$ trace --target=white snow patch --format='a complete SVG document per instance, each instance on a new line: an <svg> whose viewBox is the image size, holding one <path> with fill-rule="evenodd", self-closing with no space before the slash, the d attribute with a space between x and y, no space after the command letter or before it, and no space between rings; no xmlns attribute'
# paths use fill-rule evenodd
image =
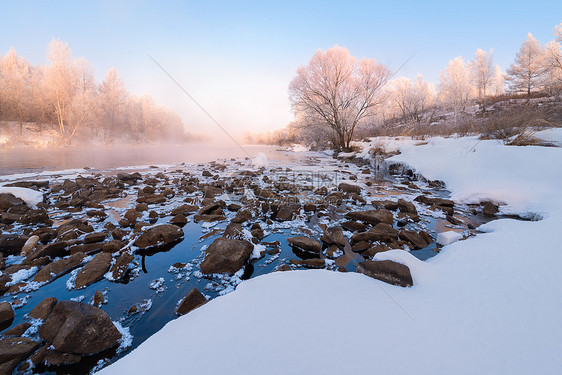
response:
<svg viewBox="0 0 562 375"><path fill-rule="evenodd" d="M35 275L38 269L35 265L29 269L22 269L12 274L11 275L11 279L7 284L6 282L6 286L12 286L16 284L24 281L27 280L34 275Z"/></svg>
<svg viewBox="0 0 562 375"><path fill-rule="evenodd" d="M252 158L252 166L255 168L268 168L269 166L269 162L267 157L263 152L259 152L253 160Z"/></svg>
<svg viewBox="0 0 562 375"><path fill-rule="evenodd" d="M37 204L43 201L43 193L32 189L19 187L0 187L0 194L4 193L8 193L13 195L18 198L22 199L29 207L36 208Z"/></svg>
<svg viewBox="0 0 562 375"><path fill-rule="evenodd" d="M457 241L463 238L463 234L453 231L445 231L445 232L438 233L436 242L441 245L445 246Z"/></svg>
<svg viewBox="0 0 562 375"><path fill-rule="evenodd" d="M114 324L118 331L121 333L122 337L118 340L119 344L119 346L116 353L119 354L126 350L132 346L133 338L132 333L131 335L129 327L125 327L121 325L121 323L117 321L113 321Z"/></svg>

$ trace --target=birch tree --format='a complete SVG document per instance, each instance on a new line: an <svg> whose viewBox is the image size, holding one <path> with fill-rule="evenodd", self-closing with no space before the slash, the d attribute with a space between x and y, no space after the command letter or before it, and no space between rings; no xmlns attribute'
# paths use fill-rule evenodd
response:
<svg viewBox="0 0 562 375"><path fill-rule="evenodd" d="M472 75L473 84L476 91L478 102L482 110L485 112L486 98L489 93L494 78L493 55L492 49L489 53L481 49L477 49L476 51L474 60L470 63L470 67Z"/></svg>
<svg viewBox="0 0 562 375"><path fill-rule="evenodd" d="M450 61L445 71L441 71L439 89L441 98L445 103L453 108L455 117L455 126L457 123L458 112L464 111L469 101L473 95L473 87L471 83L471 74L462 57L457 57Z"/></svg>
<svg viewBox="0 0 562 375"><path fill-rule="evenodd" d="M0 61L0 95L2 98L4 116L18 122L20 135L22 134L23 126L23 122L29 119L29 110L32 105L31 88L31 68L27 60L17 55L15 49L11 48L7 53Z"/></svg>
<svg viewBox="0 0 562 375"><path fill-rule="evenodd" d="M109 136L114 137L118 132L123 130L118 127L124 123L123 118L128 93L124 86L124 84L115 68L110 68L104 80L99 86L99 92L100 108L105 131L105 138Z"/></svg>
<svg viewBox="0 0 562 375"><path fill-rule="evenodd" d="M345 47L336 46L325 51L318 50L307 65L299 67L296 74L289 87L289 95L294 113L309 118L308 123L321 124L327 130L332 132L334 146L339 149L349 149L354 132L357 126L374 114L379 103L379 96L381 89L388 80L391 74L388 68L372 59L358 59L352 56Z"/></svg>
<svg viewBox="0 0 562 375"><path fill-rule="evenodd" d="M517 52L515 60L507 70L507 78L511 85L511 89L516 92L522 92L527 94L527 100L529 100L533 90L541 89L543 77L546 71L545 60L545 54L538 40L536 40L530 32L526 39L522 44L519 51Z"/></svg>

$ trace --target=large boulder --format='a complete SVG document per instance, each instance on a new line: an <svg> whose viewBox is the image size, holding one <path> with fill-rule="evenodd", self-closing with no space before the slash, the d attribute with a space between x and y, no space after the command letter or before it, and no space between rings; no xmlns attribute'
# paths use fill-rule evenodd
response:
<svg viewBox="0 0 562 375"><path fill-rule="evenodd" d="M78 302L72 301L61 301L56 304L47 320L39 329L39 337L44 340L56 350L61 353L72 353L82 355L92 355L98 353L115 346L122 335L120 333L106 313L102 310L96 307Z"/></svg>
<svg viewBox="0 0 562 375"><path fill-rule="evenodd" d="M174 242L184 237L184 231L179 227L175 225L171 224L162 224L150 228L144 231L133 244L141 249L163 246Z"/></svg>
<svg viewBox="0 0 562 375"><path fill-rule="evenodd" d="M193 288L184 298L181 302L179 306L176 311L177 314L182 315L186 314L195 309L201 306L207 302L205 297L197 288Z"/></svg>
<svg viewBox="0 0 562 375"><path fill-rule="evenodd" d="M112 257L111 253L102 253L104 252L98 254L89 262L86 265L76 276L75 285L76 289L84 288L89 285L97 281L103 277L105 273L109 270L112 262Z"/></svg>
<svg viewBox="0 0 562 375"><path fill-rule="evenodd" d="M292 246L299 248L299 249L314 253L321 253L321 244L319 241L303 236L287 238L288 243Z"/></svg>
<svg viewBox="0 0 562 375"><path fill-rule="evenodd" d="M12 321L15 315L14 311L10 303L8 302L1 302L0 305L0 325L7 323Z"/></svg>
<svg viewBox="0 0 562 375"><path fill-rule="evenodd" d="M35 307L32 311L28 313L28 316L33 319L37 319L46 320L51 313L54 307L58 302L57 298L53 297L46 297L38 304Z"/></svg>
<svg viewBox="0 0 562 375"><path fill-rule="evenodd" d="M393 224L393 216L391 212L385 209L377 209L379 210L374 210L356 211L350 212L345 215L346 218L354 220L362 221L372 225L376 225L380 223Z"/></svg>
<svg viewBox="0 0 562 375"><path fill-rule="evenodd" d="M239 270L249 258L253 250L253 246L249 241L221 237L214 240L212 244L206 250L205 258L200 266L201 272L204 274L223 273L233 274Z"/></svg>
<svg viewBox="0 0 562 375"><path fill-rule="evenodd" d="M367 260L357 264L357 272L362 273L368 276L390 284L405 287L413 285L413 280L409 268L402 264L389 260L377 261Z"/></svg>

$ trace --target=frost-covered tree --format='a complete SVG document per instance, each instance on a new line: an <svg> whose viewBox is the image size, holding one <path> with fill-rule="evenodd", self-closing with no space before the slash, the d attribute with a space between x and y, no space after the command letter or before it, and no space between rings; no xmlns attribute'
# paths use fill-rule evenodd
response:
<svg viewBox="0 0 562 375"><path fill-rule="evenodd" d="M447 105L453 108L455 116L455 125L457 122L458 113L464 111L469 101L473 96L474 89L471 82L471 75L470 71L461 56L459 56L450 61L445 71L442 71L440 75L439 94L442 101Z"/></svg>
<svg viewBox="0 0 562 375"><path fill-rule="evenodd" d="M476 51L474 60L469 64L472 75L472 80L476 93L478 101L483 111L485 111L485 104L486 98L490 91L494 76L493 57L493 53L492 49L489 53L481 49L477 49Z"/></svg>
<svg viewBox="0 0 562 375"><path fill-rule="evenodd" d="M503 95L505 92L505 85L504 87L505 75L497 64L494 67L493 77L491 87L491 95L496 96Z"/></svg>
<svg viewBox="0 0 562 375"><path fill-rule="evenodd" d="M358 125L373 115L379 102L379 96L381 89L388 80L391 74L388 68L372 59L358 59L352 56L345 47L336 46L325 51L318 50L307 65L298 68L296 77L291 82L289 88L290 101L295 114L308 118L307 123L320 124L332 132L334 146L339 149L349 149L354 132Z"/></svg>
<svg viewBox="0 0 562 375"><path fill-rule="evenodd" d="M76 72L76 91L72 99L69 114L67 141L70 141L77 133L80 128L89 128L93 132L97 125L97 117L95 112L97 96L97 92L93 69L88 61L84 58L77 58L74 63Z"/></svg>
<svg viewBox="0 0 562 375"><path fill-rule="evenodd" d="M52 108L56 118L56 122L59 128L60 136L65 139L68 134L67 123L71 110L71 104L77 89L77 70L71 55L71 50L66 42L58 40L52 40L49 45L47 55L49 62L44 71L43 89Z"/></svg>
<svg viewBox="0 0 562 375"><path fill-rule="evenodd" d="M393 103L405 121L420 122L424 113L433 101L434 91L433 84L424 81L422 74L418 74L413 82L406 77L401 77L391 82L390 85L391 89L390 94Z"/></svg>
<svg viewBox="0 0 562 375"><path fill-rule="evenodd" d="M533 90L542 88L542 80L546 71L545 54L538 40L537 41L530 32L525 40L516 55L515 61L507 70L507 78L511 85L511 89L516 92L523 92L527 94L527 98L529 99Z"/></svg>
<svg viewBox="0 0 562 375"><path fill-rule="evenodd" d="M106 138L110 136L113 137L119 132L121 132L125 129L119 129L120 126L124 124L125 107L128 93L124 86L124 84L115 68L110 68L105 78L101 83L98 90L100 107Z"/></svg>
<svg viewBox="0 0 562 375"><path fill-rule="evenodd" d="M22 134L23 122L28 120L30 116L30 108L32 104L31 75L31 68L27 60L17 55L15 49L11 48L7 53L0 61L0 100L2 101L3 117L19 122L19 129L20 135Z"/></svg>
<svg viewBox="0 0 562 375"><path fill-rule="evenodd" d="M545 61L547 72L545 82L546 89L553 95L562 95L562 45L561 47L562 39L562 24L555 26L555 40L551 41L544 47L545 55Z"/></svg>

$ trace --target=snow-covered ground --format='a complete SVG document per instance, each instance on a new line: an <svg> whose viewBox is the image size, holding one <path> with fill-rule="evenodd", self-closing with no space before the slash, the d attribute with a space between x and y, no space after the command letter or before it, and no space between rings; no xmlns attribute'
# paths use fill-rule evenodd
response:
<svg viewBox="0 0 562 375"><path fill-rule="evenodd" d="M559 234L562 222L562 148L505 146L500 142L482 141L472 138L448 139L434 138L425 145L403 144L400 154L392 159L407 163L428 178L445 181L456 201L471 202L488 199L503 203L502 212L543 219L536 221L502 219L488 223L481 229L487 233L445 246L440 254L423 263L405 251L391 251L377 254L377 259L392 259L410 266L415 284L412 288L394 287L356 273L340 273L321 270L277 272L241 283L235 292L213 300L202 307L170 323L127 356L102 371L103 374L140 373L275 374L367 373L418 374L559 374L562 368L562 323L562 285L559 274L562 263L561 241Z"/></svg>

